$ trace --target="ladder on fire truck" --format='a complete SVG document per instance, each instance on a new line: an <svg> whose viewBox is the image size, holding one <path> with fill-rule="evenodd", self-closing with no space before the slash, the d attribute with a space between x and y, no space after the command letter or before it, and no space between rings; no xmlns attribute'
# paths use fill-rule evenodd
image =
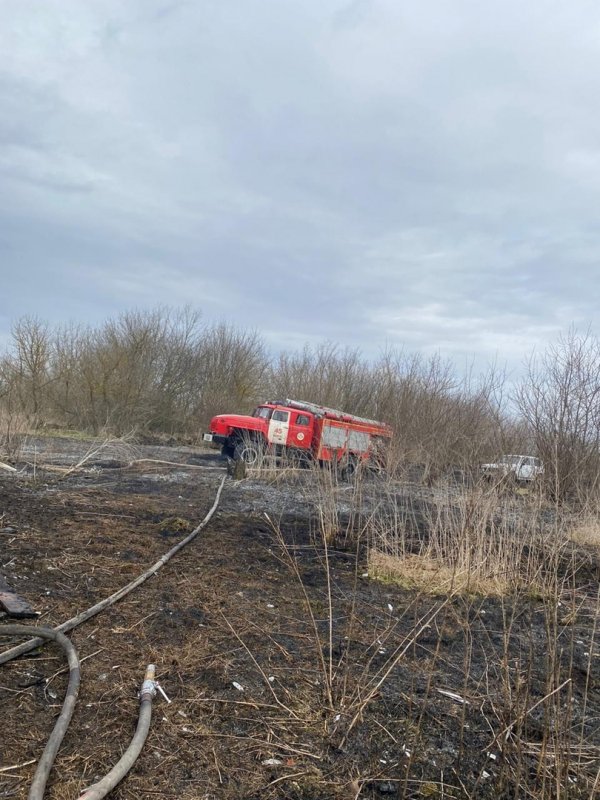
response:
<svg viewBox="0 0 600 800"><path fill-rule="evenodd" d="M343 422L355 423L375 426L387 429L388 426L381 422L376 420L361 417L354 415L335 409L308 402L288 399L269 401L268 405L280 405L289 407L297 410L301 410L309 412L320 418L334 419Z"/></svg>

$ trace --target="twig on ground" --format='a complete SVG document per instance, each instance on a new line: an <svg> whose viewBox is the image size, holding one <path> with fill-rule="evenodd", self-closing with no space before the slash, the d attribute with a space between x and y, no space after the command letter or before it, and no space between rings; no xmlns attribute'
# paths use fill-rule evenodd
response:
<svg viewBox="0 0 600 800"><path fill-rule="evenodd" d="M265 788L269 788L280 782L303 776L309 774L309 771L306 770L299 772L281 776L268 783Z"/></svg>
<svg viewBox="0 0 600 800"><path fill-rule="evenodd" d="M32 759L25 762L0 768L0 773L4 773L30 765L36 763L37 759Z"/></svg>

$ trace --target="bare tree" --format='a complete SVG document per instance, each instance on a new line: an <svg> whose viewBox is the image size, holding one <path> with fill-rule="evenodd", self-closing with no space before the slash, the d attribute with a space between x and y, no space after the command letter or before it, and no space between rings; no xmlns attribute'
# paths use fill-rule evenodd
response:
<svg viewBox="0 0 600 800"><path fill-rule="evenodd" d="M343 349L331 342L326 342L313 348L306 346L300 352L281 353L271 368L269 380L270 394L275 397L291 396L298 399L306 399L323 405L337 407L359 414L367 414L371 413L375 400L371 365L361 357L360 351L348 348Z"/></svg>
<svg viewBox="0 0 600 800"><path fill-rule="evenodd" d="M48 325L35 317L23 317L16 322L11 330L12 346L4 365L5 380L11 385L12 391L16 393L22 410L28 417L31 425L38 425L45 407L48 386L50 382L49 367L51 344Z"/></svg>
<svg viewBox="0 0 600 800"><path fill-rule="evenodd" d="M213 415L224 410L239 411L246 411L263 398L268 359L263 341L257 331L244 331L229 325L222 323L210 327L205 330L198 345L194 367L196 378L194 384L196 395L193 416L197 423L206 424Z"/></svg>
<svg viewBox="0 0 600 800"><path fill-rule="evenodd" d="M526 375L516 392L516 402L520 412L531 429L538 453L545 463L547 488L557 500L573 499L584 501L600 489L600 342L589 333L581 334L572 329L566 336L562 336L540 356L531 358Z"/></svg>
<svg viewBox="0 0 600 800"><path fill-rule="evenodd" d="M196 395L192 387L196 379L195 362L201 336L199 313L187 308L173 311L167 308L158 308L153 310L126 312L96 328L72 326L57 329L54 338L51 372L53 379L52 403L55 415L67 423L96 433L103 429L118 433L134 430L184 431Z"/></svg>

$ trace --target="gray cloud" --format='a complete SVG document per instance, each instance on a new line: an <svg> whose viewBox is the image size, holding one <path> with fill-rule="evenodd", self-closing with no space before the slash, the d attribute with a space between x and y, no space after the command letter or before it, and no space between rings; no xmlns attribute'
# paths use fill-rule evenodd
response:
<svg viewBox="0 0 600 800"><path fill-rule="evenodd" d="M180 2L51 0L38 4L5 1L0 36L0 334L4 338L12 319L29 312L53 320L99 320L126 307L193 303L210 319L224 318L263 330L273 348L330 337L373 354L389 343L460 358L499 359L516 366L532 346L541 346L572 323L585 326L593 322L600 295L597 281L600 234L596 219L600 188L600 116L596 103L600 46L600 11L593 2L534 4L438 0L410 4L387 0L286 3L274 0Z"/></svg>

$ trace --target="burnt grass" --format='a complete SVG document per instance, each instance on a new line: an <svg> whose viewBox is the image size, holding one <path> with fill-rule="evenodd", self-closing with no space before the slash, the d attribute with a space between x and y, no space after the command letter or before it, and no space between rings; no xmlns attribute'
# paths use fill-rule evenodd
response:
<svg viewBox="0 0 600 800"><path fill-rule="evenodd" d="M346 536L324 552L308 485L295 481L227 480L218 511L199 537L131 595L69 634L83 660L81 689L76 711L51 774L47 798L74 798L113 766L127 746L137 721L139 690L147 663L156 663L158 678L171 702L156 696L150 735L136 766L110 797L248 798L450 798L593 797L600 743L600 664L594 612L598 583L594 569L582 567L566 585L560 605L548 598L525 594L509 597L434 597L366 577L365 553ZM109 453L68 475L42 465L76 463L82 443L56 440L40 444L34 477L30 455L17 476L0 474L0 576L40 613L39 624L55 626L125 585L158 559L201 520L211 506L225 468L211 453L191 448L148 448L147 456L181 463L181 467L150 462L127 466ZM67 680L62 652L51 644L0 667L0 797L25 798L36 763L59 711ZM2 637L2 650L14 642Z"/></svg>

